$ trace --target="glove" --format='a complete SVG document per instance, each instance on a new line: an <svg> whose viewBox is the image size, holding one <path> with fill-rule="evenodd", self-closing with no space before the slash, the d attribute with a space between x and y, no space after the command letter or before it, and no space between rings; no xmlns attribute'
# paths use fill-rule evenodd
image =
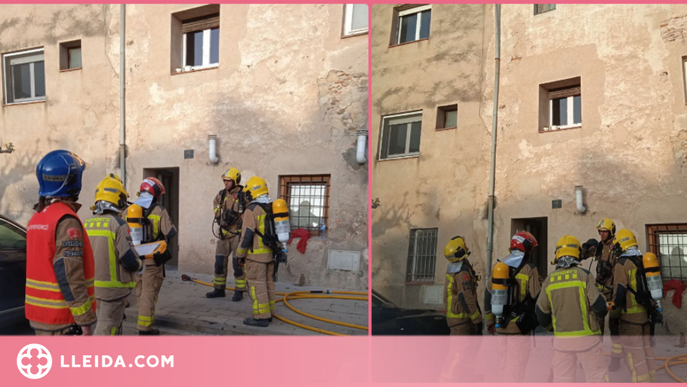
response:
<svg viewBox="0 0 687 387"><path fill-rule="evenodd" d="M495 324L491 324L487 325L487 332L491 335L495 335L496 333L495 328Z"/></svg>
<svg viewBox="0 0 687 387"><path fill-rule="evenodd" d="M153 259L154 261L157 266L161 266L172 258L171 255L171 251L170 253L167 249L164 253L160 253L158 252L153 255Z"/></svg>
<svg viewBox="0 0 687 387"><path fill-rule="evenodd" d="M238 265L242 266L243 268L245 265L245 257L238 257L237 260Z"/></svg>

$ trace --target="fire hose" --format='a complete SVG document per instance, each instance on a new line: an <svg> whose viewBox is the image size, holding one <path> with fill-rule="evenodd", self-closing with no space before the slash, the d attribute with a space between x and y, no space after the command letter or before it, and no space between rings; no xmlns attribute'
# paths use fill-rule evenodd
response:
<svg viewBox="0 0 687 387"><path fill-rule="evenodd" d="M368 327L338 321L316 316L299 310L288 301L304 299L342 299L349 300L368 301L368 294L363 292L334 291L324 290L315 290L311 291L299 291L287 293L283 293L277 292L276 295L284 297L275 301L282 302L290 309L296 313L312 319L337 325L346 327L368 331ZM278 315L272 314L273 317L286 323L292 325L308 330L329 335L340 336L346 336L342 334L314 327L308 325L293 321ZM213 287L213 284L199 280L184 274L181 277L182 281L191 281L203 285ZM227 290L235 290L235 288L226 287Z"/></svg>
<svg viewBox="0 0 687 387"><path fill-rule="evenodd" d="M669 375L677 382L682 383L687 383L687 381L680 378L671 371L670 367L678 365L687 364L687 354L681 354L670 357L655 357L655 360L665 360L664 364L661 365L656 368L656 372L664 368ZM611 356L611 353L603 353L607 356Z"/></svg>

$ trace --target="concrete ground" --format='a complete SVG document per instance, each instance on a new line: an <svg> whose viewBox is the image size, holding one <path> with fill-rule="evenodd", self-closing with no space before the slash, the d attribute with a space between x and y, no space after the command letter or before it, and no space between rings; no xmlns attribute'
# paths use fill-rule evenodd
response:
<svg viewBox="0 0 687 387"><path fill-rule="evenodd" d="M243 319L251 316L252 304L246 294L241 302L231 302L232 291L227 291L227 298L207 299L205 295L212 287L181 280L181 275L186 274L201 281L212 283L212 275L207 274L184 273L168 270L157 303L154 327L158 327L163 335L323 335L323 334L298 327L276 319L266 328L251 327L242 324ZM323 299L303 299L290 301L291 305L304 312L320 317L366 327L368 326L368 302L355 300ZM284 318L313 327L347 335L367 335L367 330L345 327L315 320L298 314L287 308L282 302L277 302L275 314ZM135 297L133 293L129 300L131 305L126 311L127 319L124 324L124 335L137 334L136 327L137 314ZM276 291L284 293L299 291L322 290L326 289L311 287L299 287L276 282ZM227 287L233 287L233 279L231 275L227 280Z"/></svg>

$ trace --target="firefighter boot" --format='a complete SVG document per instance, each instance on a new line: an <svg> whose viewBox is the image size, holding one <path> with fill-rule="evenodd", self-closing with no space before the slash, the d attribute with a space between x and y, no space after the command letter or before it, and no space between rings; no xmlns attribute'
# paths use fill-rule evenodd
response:
<svg viewBox="0 0 687 387"><path fill-rule="evenodd" d="M155 328L151 328L147 331L139 330L139 335L159 335L160 333L159 329Z"/></svg>
<svg viewBox="0 0 687 387"><path fill-rule="evenodd" d="M243 292L241 291L235 291L235 292L232 298L232 301L237 302L242 300L243 296Z"/></svg>
<svg viewBox="0 0 687 387"><path fill-rule="evenodd" d="M226 297L225 290L226 289L213 289L213 291L211 292L206 293L206 297L209 298Z"/></svg>
<svg viewBox="0 0 687 387"><path fill-rule="evenodd" d="M612 357L609 366L608 370L612 372L615 371L617 371L620 367L620 358L618 357Z"/></svg>
<svg viewBox="0 0 687 387"><path fill-rule="evenodd" d="M260 327L268 327L269 323L270 322L266 319L255 319L252 317L248 318L243 319L243 324L246 325Z"/></svg>

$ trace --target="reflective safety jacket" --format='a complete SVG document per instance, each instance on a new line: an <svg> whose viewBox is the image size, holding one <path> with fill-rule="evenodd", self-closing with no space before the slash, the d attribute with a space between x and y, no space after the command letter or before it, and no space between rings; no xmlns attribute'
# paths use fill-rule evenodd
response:
<svg viewBox="0 0 687 387"><path fill-rule="evenodd" d="M627 289L631 288L635 293L638 289L637 278L637 272L638 268L628 257L621 257L614 267L614 277L615 281L614 288L614 300L615 306L611 313L611 317L618 318L623 321L638 324L643 324L649 322L647 310L645 307L638 303L634 294ZM640 261L643 258L639 257Z"/></svg>
<svg viewBox="0 0 687 387"><path fill-rule="evenodd" d="M525 300L528 296L536 301L541 289L542 283L537 267L530 263L526 263L515 276L518 291L515 295L514 305ZM491 310L492 281L488 278L485 293L485 317L487 325L495 324L495 317ZM506 334L522 334L517 324L519 316L510 320L506 327L495 328L497 333ZM535 312L531 308L530 313Z"/></svg>
<svg viewBox="0 0 687 387"><path fill-rule="evenodd" d="M120 299L129 295L136 284L131 273L140 270L142 264L133 246L128 225L124 220L110 213L106 213L87 219L84 223L85 228L93 249L95 265L95 295L97 299L109 301Z"/></svg>
<svg viewBox="0 0 687 387"><path fill-rule="evenodd" d="M232 214L235 217L232 222L225 228L220 226L220 235L224 238L232 238L240 235L242 224L241 218L244 215L239 213L240 199L244 196L238 195L242 188L241 186L236 186L229 191L223 190L219 192L213 200L214 216L220 218L220 225L222 225L226 219L231 217Z"/></svg>
<svg viewBox="0 0 687 387"><path fill-rule="evenodd" d="M25 313L28 320L41 324L56 325L68 325L75 322L80 325L89 325L95 322L94 275L94 261L91 246L82 225L73 209L66 204L58 201L51 204L33 216L27 228L27 260ZM59 225L69 225L66 228Z"/></svg>
<svg viewBox="0 0 687 387"><path fill-rule="evenodd" d="M444 295L444 306L446 310L447 324L451 327L469 322L476 324L482 322L482 314L478 304L476 292L477 284L478 283L472 272L470 265L464 263L457 273L447 273Z"/></svg>
<svg viewBox="0 0 687 387"><path fill-rule="evenodd" d="M243 216L243 227L236 256L239 258L246 258L257 262L268 263L273 261L273 251L269 247L265 246L262 239L255 231L259 231L263 236L265 233L265 225L267 214L259 204L255 203L251 203L246 209Z"/></svg>
<svg viewBox="0 0 687 387"><path fill-rule="evenodd" d="M544 327L552 327L555 335L554 348L561 350L585 350L597 343L601 333L597 318L603 318L607 313L606 300L598 290L593 276L586 270L578 266L572 266L568 268L558 268L545 279L535 309L540 324ZM558 339L572 338L592 337L587 340L574 340L564 341Z"/></svg>

